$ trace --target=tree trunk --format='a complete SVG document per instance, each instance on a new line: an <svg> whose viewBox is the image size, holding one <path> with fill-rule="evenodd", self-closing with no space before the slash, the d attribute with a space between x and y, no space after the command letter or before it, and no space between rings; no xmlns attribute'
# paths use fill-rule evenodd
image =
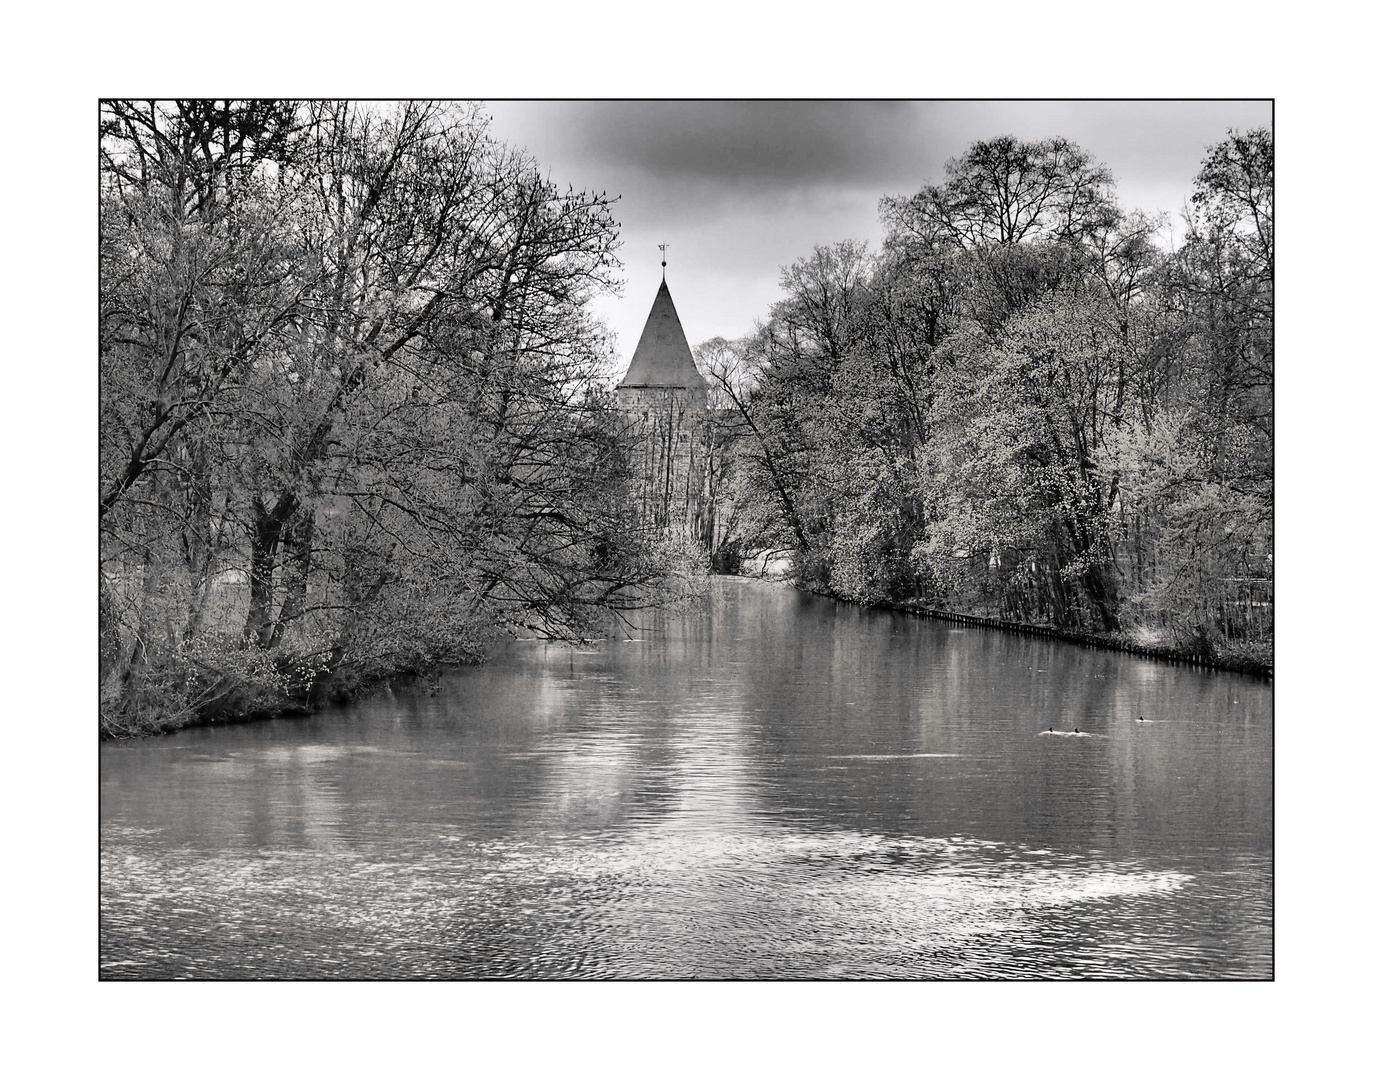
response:
<svg viewBox="0 0 1373 1080"><path fill-rule="evenodd" d="M1102 628L1108 632L1118 632L1121 628L1118 610L1118 600L1111 582L1104 568L1094 564L1083 576L1084 591L1092 604Z"/></svg>
<svg viewBox="0 0 1373 1080"><path fill-rule="evenodd" d="M250 537L250 587L249 606L243 636L243 644L265 648L270 645L272 634L272 611L274 600L274 584L273 579L277 552L281 539L283 527L297 508L298 500L293 492L289 491L282 494L269 512L260 497L253 500L254 517Z"/></svg>
<svg viewBox="0 0 1373 1080"><path fill-rule="evenodd" d="M282 535L283 545L290 554L284 566L283 584L285 589L285 596L268 645L273 648L278 645L287 626L305 611L309 572L311 567L314 518L313 510L307 507L302 509L294 521L286 526Z"/></svg>

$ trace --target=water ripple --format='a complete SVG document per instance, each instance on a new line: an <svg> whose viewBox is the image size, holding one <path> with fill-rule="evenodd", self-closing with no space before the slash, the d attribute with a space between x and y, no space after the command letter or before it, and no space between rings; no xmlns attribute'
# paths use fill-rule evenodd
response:
<svg viewBox="0 0 1373 1080"><path fill-rule="evenodd" d="M889 837L853 832L750 832L709 834L661 827L612 838L598 836L486 843L451 837L440 853L408 853L393 861L334 853L268 852L254 858L197 857L190 852L147 854L116 844L102 857L101 970L105 978L196 978L632 977L647 978L1176 977L1215 976L1216 955L1202 947L1187 947L1158 930L1157 908L1195 883L1185 874L964 838ZM1256 956L1229 973L1262 977L1264 962Z"/></svg>

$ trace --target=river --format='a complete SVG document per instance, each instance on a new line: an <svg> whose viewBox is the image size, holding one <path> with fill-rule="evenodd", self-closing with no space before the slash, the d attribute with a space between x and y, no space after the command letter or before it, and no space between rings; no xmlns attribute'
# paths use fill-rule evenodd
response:
<svg viewBox="0 0 1373 1080"><path fill-rule="evenodd" d="M714 578L707 603L645 617L647 625L585 648L512 640L484 664L308 717L199 729L101 748L100 974L104 979L189 978L1271 978L1273 973L1273 693L1268 681L842 604L757 580Z"/></svg>

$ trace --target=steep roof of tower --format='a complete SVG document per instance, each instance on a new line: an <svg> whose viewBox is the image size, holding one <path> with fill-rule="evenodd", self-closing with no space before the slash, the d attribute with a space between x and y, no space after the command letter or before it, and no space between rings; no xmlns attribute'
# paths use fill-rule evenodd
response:
<svg viewBox="0 0 1373 1080"><path fill-rule="evenodd" d="M697 369L666 283L665 278L655 298L628 370L619 385L623 387L659 387L706 388L706 382Z"/></svg>

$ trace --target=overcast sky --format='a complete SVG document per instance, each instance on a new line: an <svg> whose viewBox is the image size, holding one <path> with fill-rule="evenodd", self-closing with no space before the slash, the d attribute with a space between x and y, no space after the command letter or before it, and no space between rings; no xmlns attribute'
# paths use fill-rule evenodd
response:
<svg viewBox="0 0 1373 1080"><path fill-rule="evenodd" d="M1113 171L1122 206L1179 217L1206 147L1223 139L1228 129L1272 125L1269 102L975 102L848 102L814 101L582 102L488 101L493 135L528 149L555 182L618 194L617 219L622 225L623 296L599 300L597 310L617 336L620 372L626 369L660 280L658 243L668 243L668 281L688 339L693 346L716 335L736 337L748 332L780 296L779 271L820 245L853 238L880 248L879 197L907 193L942 179L944 163L976 140L1007 134L1026 140L1061 135L1075 141Z"/></svg>

